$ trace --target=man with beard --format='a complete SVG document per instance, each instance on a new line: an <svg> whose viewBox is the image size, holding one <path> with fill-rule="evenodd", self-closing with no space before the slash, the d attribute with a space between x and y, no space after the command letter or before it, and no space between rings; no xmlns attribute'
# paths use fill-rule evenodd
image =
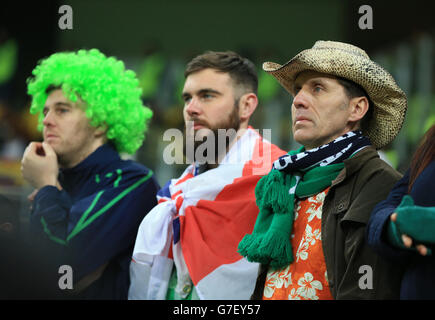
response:
<svg viewBox="0 0 435 320"><path fill-rule="evenodd" d="M258 81L254 65L248 60L233 52L207 52L195 58L187 65L182 96L185 103L183 112L186 128L187 145L185 149L187 158L194 161L179 178L170 180L158 194L158 204L142 222L138 232L130 270L131 280L129 299L248 299L252 293L259 265L249 262L237 253L237 245L244 235L252 231L258 211L255 201L254 188L260 177L270 170L272 161L285 153L262 137L247 124L258 104L257 93Z"/></svg>

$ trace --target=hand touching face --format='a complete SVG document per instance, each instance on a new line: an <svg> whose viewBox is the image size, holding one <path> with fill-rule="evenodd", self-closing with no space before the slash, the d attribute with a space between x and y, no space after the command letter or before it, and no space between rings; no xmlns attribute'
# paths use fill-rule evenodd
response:
<svg viewBox="0 0 435 320"><path fill-rule="evenodd" d="M52 147L47 143L31 142L27 147L24 153L22 161L21 170L24 179L35 188L38 189L44 186L49 185L56 186L59 169L58 166L57 156Z"/></svg>

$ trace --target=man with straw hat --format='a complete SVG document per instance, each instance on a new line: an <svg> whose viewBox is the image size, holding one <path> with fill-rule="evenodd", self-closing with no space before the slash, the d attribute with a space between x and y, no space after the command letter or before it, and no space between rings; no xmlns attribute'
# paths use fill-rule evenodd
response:
<svg viewBox="0 0 435 320"><path fill-rule="evenodd" d="M350 44L330 41L317 41L312 48L301 52L284 65L270 62L263 63L263 69L274 76L293 97L292 112L292 128L294 139L303 146L274 161L273 169L257 183L256 200L260 210L253 233L245 236L239 245L239 252L250 261L262 263L253 298L258 299L398 299L401 270L374 253L366 244L364 234L373 207L387 196L388 192L401 175L378 157L377 150L389 144L396 136L402 126L407 106L406 96L388 72L371 60L363 50Z"/></svg>

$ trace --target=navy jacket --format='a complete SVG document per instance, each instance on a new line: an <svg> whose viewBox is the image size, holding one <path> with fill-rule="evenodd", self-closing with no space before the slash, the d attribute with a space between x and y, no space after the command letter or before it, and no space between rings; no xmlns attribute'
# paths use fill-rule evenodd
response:
<svg viewBox="0 0 435 320"><path fill-rule="evenodd" d="M138 228L145 215L156 205L156 193L159 187L151 171L144 166L133 161L121 160L117 152L108 145L103 145L75 167L60 171L59 180L63 190L59 191L55 186L46 186L40 189L34 200L30 220L31 230L42 238L50 240L51 245L55 244L59 265L66 264L72 267L74 284L85 276L93 272L101 266L108 263L101 277L93 283L78 296L82 299L126 299L129 285L129 266Z"/></svg>
<svg viewBox="0 0 435 320"><path fill-rule="evenodd" d="M401 299L435 299L435 256L422 256L417 252L397 248L390 245L387 241L387 224L391 215L399 205L404 195L408 194L409 170L404 176L394 187L385 201L379 203L374 209L368 225L366 235L368 243L372 247L380 254L396 262L398 268L404 268L404 273L401 286ZM435 206L435 161L432 161L422 172L415 181L411 190L410 194L414 201L415 205L430 207Z"/></svg>

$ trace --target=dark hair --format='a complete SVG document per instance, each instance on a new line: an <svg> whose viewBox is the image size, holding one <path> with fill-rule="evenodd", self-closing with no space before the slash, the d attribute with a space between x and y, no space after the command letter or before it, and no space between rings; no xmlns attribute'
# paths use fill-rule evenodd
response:
<svg viewBox="0 0 435 320"><path fill-rule="evenodd" d="M205 53L195 57L188 63L184 74L187 79L190 74L210 68L224 73L228 73L235 86L244 87L246 91L252 92L257 94L258 84L258 78L256 69L253 63L249 60L232 51L221 52L207 51Z"/></svg>
<svg viewBox="0 0 435 320"><path fill-rule="evenodd" d="M421 141L419 146L415 152L410 165L410 171L408 193L410 192L414 183L417 178L428 165L435 157L435 125L434 124L426 133Z"/></svg>
<svg viewBox="0 0 435 320"><path fill-rule="evenodd" d="M368 124L372 118L373 116L373 103L370 98L369 96L362 86L348 79L343 78L341 77L337 77L337 81L344 87L346 95L350 99L357 97L362 97L362 96L366 97L369 103L369 107L367 112L361 120L361 127L362 131L366 131L367 128L368 130Z"/></svg>
<svg viewBox="0 0 435 320"><path fill-rule="evenodd" d="M45 91L48 96L52 91L58 90L60 89L61 91L62 87L61 85L54 85L52 84L48 86Z"/></svg>

